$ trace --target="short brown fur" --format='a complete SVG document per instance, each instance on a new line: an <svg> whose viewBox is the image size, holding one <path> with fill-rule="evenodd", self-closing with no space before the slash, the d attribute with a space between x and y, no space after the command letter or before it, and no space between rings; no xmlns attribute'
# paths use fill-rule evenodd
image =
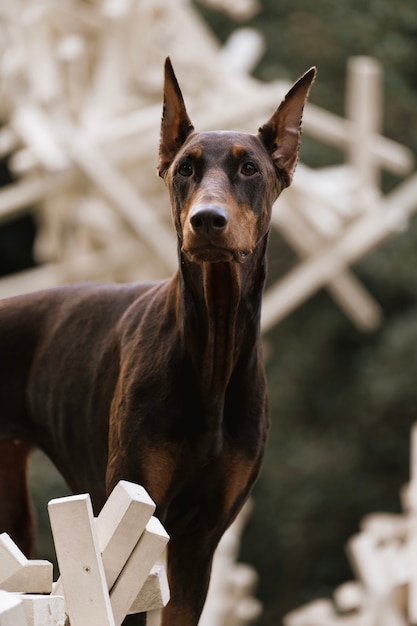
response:
<svg viewBox="0 0 417 626"><path fill-rule="evenodd" d="M0 531L8 531L29 556L33 547L33 528L27 484L27 461L31 447L38 446L51 458L74 492L90 492L97 512L118 480L125 479L143 485L157 503L157 514L169 533L168 566L171 600L163 612L162 626L196 626L205 601L214 549L245 501L259 473L269 427L268 402L261 352L259 322L272 203L291 180L298 155L302 111L315 71L311 69L297 82L270 120L254 135L222 131L195 133L169 59L165 67L164 112L161 130L159 172L168 187L178 242L178 270L171 279L154 283L123 285L85 284L58 288L0 301ZM125 623L144 624L145 616L132 616Z"/></svg>

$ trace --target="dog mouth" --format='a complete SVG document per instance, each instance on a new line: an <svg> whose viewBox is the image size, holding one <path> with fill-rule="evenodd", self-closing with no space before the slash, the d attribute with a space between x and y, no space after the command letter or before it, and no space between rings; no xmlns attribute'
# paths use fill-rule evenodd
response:
<svg viewBox="0 0 417 626"><path fill-rule="evenodd" d="M210 263L225 262L231 262L244 263L250 254L250 250L233 250L211 245L204 245L187 249L183 248L182 250L184 254L191 262L198 263L202 263L206 262Z"/></svg>

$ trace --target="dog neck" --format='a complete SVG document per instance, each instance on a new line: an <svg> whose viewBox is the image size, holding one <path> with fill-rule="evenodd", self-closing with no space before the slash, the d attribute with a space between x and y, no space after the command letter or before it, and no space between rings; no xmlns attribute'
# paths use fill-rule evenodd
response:
<svg viewBox="0 0 417 626"><path fill-rule="evenodd" d="M267 240L266 235L245 263L227 262L194 264L181 257L178 285L178 305L181 311L183 341L185 349L190 359L195 382L199 389L204 410L205 431L211 431L215 437L221 437L225 405L228 387L237 365L244 362L257 366L261 302L262 293L265 277L265 255Z"/></svg>

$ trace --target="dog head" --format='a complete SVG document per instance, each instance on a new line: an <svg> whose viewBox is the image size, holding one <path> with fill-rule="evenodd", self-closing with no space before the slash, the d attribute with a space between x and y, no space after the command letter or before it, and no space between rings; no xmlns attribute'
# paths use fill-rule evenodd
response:
<svg viewBox="0 0 417 626"><path fill-rule="evenodd" d="M182 252L189 261L200 263L225 261L244 262L269 230L272 205L282 190L291 183L299 154L303 108L316 73L315 68L311 68L295 83L269 121L261 127L256 135L229 131L196 132L187 113L182 95L170 61L168 58L165 65L164 104L162 121L158 173L164 178L170 192L174 221Z"/></svg>

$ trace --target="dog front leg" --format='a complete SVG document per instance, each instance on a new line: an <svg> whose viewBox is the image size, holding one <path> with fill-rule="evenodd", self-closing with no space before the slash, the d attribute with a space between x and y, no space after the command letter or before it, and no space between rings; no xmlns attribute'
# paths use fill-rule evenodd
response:
<svg viewBox="0 0 417 626"><path fill-rule="evenodd" d="M197 626L205 602L209 584L214 553L219 539L218 532L214 534L212 529L204 528L199 520L195 520L186 527L182 528L180 532L173 530L168 547L168 556L167 565L171 599L163 611L161 626Z"/></svg>
<svg viewBox="0 0 417 626"><path fill-rule="evenodd" d="M33 557L34 545L34 519L33 508L29 493L28 480L28 462L32 445L23 441L7 439L0 440L0 532L7 532L18 545L28 558Z"/></svg>

